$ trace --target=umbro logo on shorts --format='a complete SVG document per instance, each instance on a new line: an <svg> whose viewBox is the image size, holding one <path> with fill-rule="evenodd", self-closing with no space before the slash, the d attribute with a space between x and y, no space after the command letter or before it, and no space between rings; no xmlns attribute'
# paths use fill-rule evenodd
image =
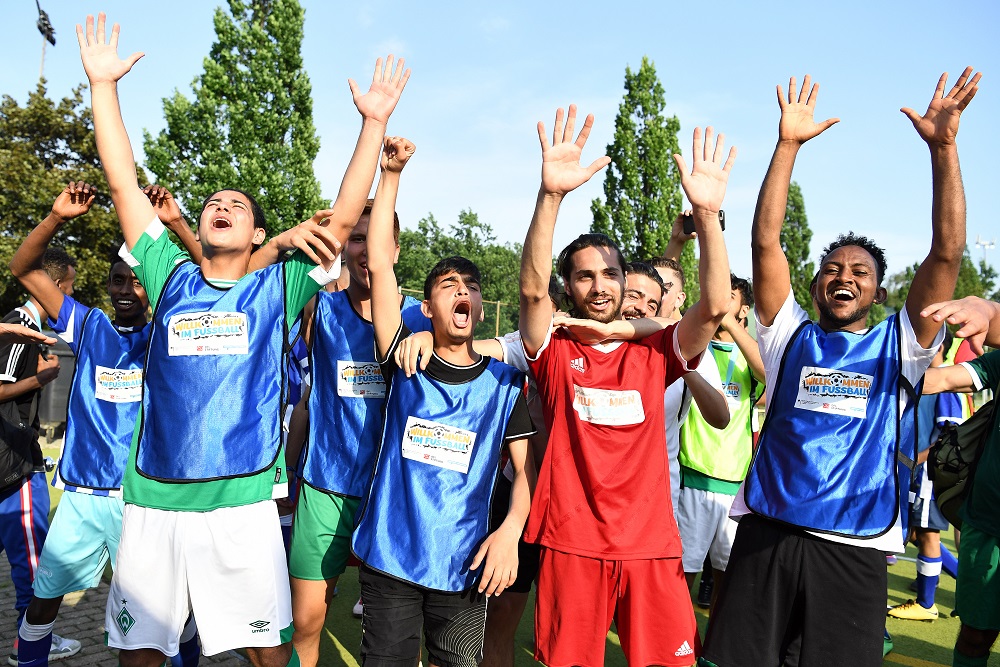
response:
<svg viewBox="0 0 1000 667"><path fill-rule="evenodd" d="M585 372L584 357L573 359L570 362L570 367L574 370L583 373Z"/></svg>
<svg viewBox="0 0 1000 667"><path fill-rule="evenodd" d="M258 633L269 632L270 628L265 627L271 623L268 621L259 620L249 623L249 625L256 629L250 631L253 633Z"/></svg>
<svg viewBox="0 0 1000 667"><path fill-rule="evenodd" d="M675 651L675 656L684 656L693 654L693 650L688 642L684 641L683 643L677 651Z"/></svg>

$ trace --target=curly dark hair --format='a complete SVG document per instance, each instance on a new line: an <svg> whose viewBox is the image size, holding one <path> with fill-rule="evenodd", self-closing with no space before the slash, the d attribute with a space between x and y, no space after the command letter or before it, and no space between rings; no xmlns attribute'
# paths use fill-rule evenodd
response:
<svg viewBox="0 0 1000 667"><path fill-rule="evenodd" d="M877 284L880 286L887 270L887 263L884 251L870 239L865 236L856 235L852 230L845 234L841 234L823 250L822 258L825 259L830 253L839 248L847 246L857 246L867 251L875 261L876 265L876 270Z"/></svg>

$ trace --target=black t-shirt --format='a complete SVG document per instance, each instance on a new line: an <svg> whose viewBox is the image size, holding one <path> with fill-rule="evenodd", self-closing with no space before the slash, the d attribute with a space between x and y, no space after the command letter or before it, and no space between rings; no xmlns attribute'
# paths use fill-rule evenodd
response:
<svg viewBox="0 0 1000 667"><path fill-rule="evenodd" d="M470 382L487 370L491 357L481 356L479 361L469 366L457 366L442 359L434 353L424 372L436 380L450 384L462 384ZM535 433L536 429L529 415L526 399L522 390L519 395L505 429L504 440L507 441L525 438ZM396 336L385 359L379 361L388 392L394 372L398 368L394 359L395 352L401 341L412 333L402 322Z"/></svg>
<svg viewBox="0 0 1000 667"><path fill-rule="evenodd" d="M38 357L41 349L38 344L19 344L0 344L0 382L9 384L34 376L37 371ZM14 417L15 409L20 416L20 421L25 422L31 417L32 401L41 391L32 391L23 394L9 401L0 404L0 412L9 419ZM18 308L7 314L2 321L7 324L20 324L36 331L40 330L33 317L22 308ZM41 465L43 460L41 450L36 440L33 457L35 465ZM33 428L37 431L39 427L39 421L36 402L35 414L32 423Z"/></svg>

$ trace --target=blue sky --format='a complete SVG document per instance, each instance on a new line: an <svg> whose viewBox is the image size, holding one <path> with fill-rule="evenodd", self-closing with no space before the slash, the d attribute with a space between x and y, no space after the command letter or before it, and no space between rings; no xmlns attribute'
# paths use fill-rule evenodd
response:
<svg viewBox="0 0 1000 667"><path fill-rule="evenodd" d="M996 45L1000 3L852 2L817 4L778 2L456 3L304 2L306 19L303 55L313 85L315 122L322 145L315 169L326 197L334 198L360 126L345 80L351 76L366 88L375 58L390 52L405 56L414 73L390 124L390 132L410 137L419 149L404 178L397 209L405 227L431 212L443 223L455 222L459 211L469 207L493 227L500 241L523 241L537 192L540 162L535 122L550 124L557 106L574 103L597 118L584 160L600 157L611 139L627 65L637 68L645 54L653 60L666 91L667 111L680 117L680 146L688 155L692 128L711 123L740 150L727 193L727 242L734 271L750 274L749 233L756 196L774 146L778 116L774 87L809 72L821 85L817 117L839 116L843 121L801 151L794 177L803 188L813 239L813 258L838 233L850 230L871 235L888 250L891 273L925 257L930 243L931 178L928 151L898 108L925 109L942 70L955 77L968 64L984 72L981 90L963 118L959 144L969 208L968 239L999 237L994 219L998 206L995 156L1000 154L1000 49ZM61 97L84 79L73 26L101 9L122 25L120 54L142 50L147 54L123 81L119 91L127 128L140 161L143 131L163 128L162 99L177 89L188 94L214 39L211 17L216 2L41 1L57 32L58 46L47 48L45 70L50 96ZM32 0L5 2L6 36L0 48L0 92L23 102L37 81L42 40L34 26L37 13ZM603 172L567 199L556 231L556 250L589 227L591 199L602 196ZM986 258L1000 267L1000 256L991 250Z"/></svg>

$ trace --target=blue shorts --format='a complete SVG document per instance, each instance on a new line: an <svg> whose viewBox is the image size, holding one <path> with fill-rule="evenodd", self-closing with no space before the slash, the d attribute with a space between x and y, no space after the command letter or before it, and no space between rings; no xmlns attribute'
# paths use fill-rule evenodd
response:
<svg viewBox="0 0 1000 667"><path fill-rule="evenodd" d="M97 586L108 562L114 563L120 541L124 503L121 497L98 496L76 492L63 492L43 548L34 584L35 597L46 599L57 598L72 592Z"/></svg>

